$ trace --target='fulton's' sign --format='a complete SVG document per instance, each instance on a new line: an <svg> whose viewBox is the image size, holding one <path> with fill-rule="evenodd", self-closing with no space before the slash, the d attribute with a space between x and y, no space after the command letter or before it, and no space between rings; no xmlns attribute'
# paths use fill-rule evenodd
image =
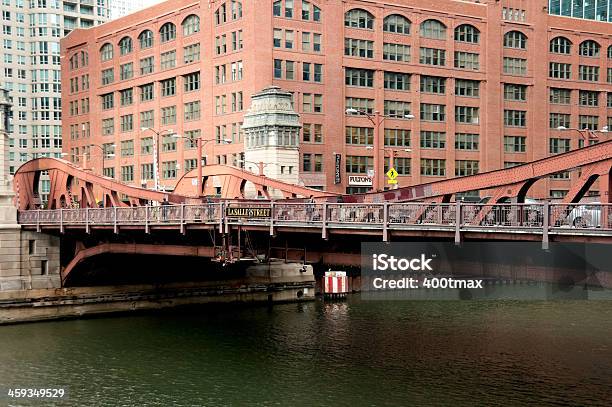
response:
<svg viewBox="0 0 612 407"><path fill-rule="evenodd" d="M271 217L271 208L263 208L241 207L226 207L226 216L229 217L259 218L267 218Z"/></svg>

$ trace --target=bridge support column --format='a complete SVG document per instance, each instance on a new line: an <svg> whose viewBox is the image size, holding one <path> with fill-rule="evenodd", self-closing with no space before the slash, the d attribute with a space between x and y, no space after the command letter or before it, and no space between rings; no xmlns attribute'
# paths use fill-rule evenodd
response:
<svg viewBox="0 0 612 407"><path fill-rule="evenodd" d="M549 249L549 227L551 214L550 213L550 206L548 200L544 202L543 211L543 226L542 249L548 251Z"/></svg>
<svg viewBox="0 0 612 407"><path fill-rule="evenodd" d="M88 234L90 233L89 220L89 207L85 208L85 225L86 233Z"/></svg>
<svg viewBox="0 0 612 407"><path fill-rule="evenodd" d="M461 201L457 201L455 207L455 245L459 246L461 243L461 236L460 232L462 220L461 219Z"/></svg>

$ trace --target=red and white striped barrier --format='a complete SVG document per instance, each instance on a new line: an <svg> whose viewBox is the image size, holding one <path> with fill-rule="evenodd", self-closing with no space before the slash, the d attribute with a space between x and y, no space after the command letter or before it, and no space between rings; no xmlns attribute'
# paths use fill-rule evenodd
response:
<svg viewBox="0 0 612 407"><path fill-rule="evenodd" d="M348 281L347 277L346 272L340 271L329 271L325 273L324 280L324 294L327 296L344 296L348 291Z"/></svg>

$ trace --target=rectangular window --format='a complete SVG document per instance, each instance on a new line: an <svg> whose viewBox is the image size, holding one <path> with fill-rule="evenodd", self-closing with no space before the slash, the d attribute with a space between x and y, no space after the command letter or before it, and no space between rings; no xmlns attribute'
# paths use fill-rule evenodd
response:
<svg viewBox="0 0 612 407"><path fill-rule="evenodd" d="M445 94L445 90L446 78L441 77L421 75L420 78L420 91L424 93Z"/></svg>
<svg viewBox="0 0 612 407"><path fill-rule="evenodd" d="M511 84L506 83L504 86L504 99L508 101L527 101L527 85Z"/></svg>
<svg viewBox="0 0 612 407"><path fill-rule="evenodd" d="M120 80L124 80L131 79L133 76L133 63L128 63L120 65Z"/></svg>
<svg viewBox="0 0 612 407"><path fill-rule="evenodd" d="M579 129L598 130L599 128L598 121L599 117L598 116L588 115L580 115L579 118Z"/></svg>
<svg viewBox="0 0 612 407"><path fill-rule="evenodd" d="M200 60L200 43L196 43L198 44L194 44L184 47L184 51L183 53L184 59L184 63L186 64L196 62Z"/></svg>
<svg viewBox="0 0 612 407"><path fill-rule="evenodd" d="M580 65L579 68L579 79L583 81L586 81L595 82L599 81L599 67L595 66Z"/></svg>
<svg viewBox="0 0 612 407"><path fill-rule="evenodd" d="M176 159L171 161L167 161L162 163L162 178L167 179L175 179L177 175L177 163Z"/></svg>
<svg viewBox="0 0 612 407"><path fill-rule="evenodd" d="M164 135L162 138L162 151L165 152L172 152L176 151L177 146L176 142L177 138L172 136L173 135Z"/></svg>
<svg viewBox="0 0 612 407"><path fill-rule="evenodd" d="M459 51L455 51L454 56L454 68L473 70L479 70L479 54Z"/></svg>
<svg viewBox="0 0 612 407"><path fill-rule="evenodd" d="M345 68L345 84L348 86L366 87L371 88L373 87L374 72L373 70L352 68Z"/></svg>
<svg viewBox="0 0 612 407"><path fill-rule="evenodd" d="M591 91L581 90L579 92L579 106L598 107L599 92L595 91Z"/></svg>
<svg viewBox="0 0 612 407"><path fill-rule="evenodd" d="M134 169L133 165L130 165L126 166L121 166L121 180L124 182L133 182L134 178Z"/></svg>
<svg viewBox="0 0 612 407"><path fill-rule="evenodd" d="M558 154L570 151L570 139L560 138L553 138L549 139L549 153L552 154Z"/></svg>
<svg viewBox="0 0 612 407"><path fill-rule="evenodd" d="M107 119L103 119L102 122L102 134L105 135L110 135L114 134L114 120L113 118L109 118Z"/></svg>
<svg viewBox="0 0 612 407"><path fill-rule="evenodd" d="M273 47L278 48L280 48L282 45L282 38L283 30L281 29L276 29L276 27L273 31Z"/></svg>
<svg viewBox="0 0 612 407"><path fill-rule="evenodd" d="M455 92L456 96L471 97L479 97L479 89L480 81L469 80L457 79L455 81Z"/></svg>
<svg viewBox="0 0 612 407"><path fill-rule="evenodd" d="M394 160L393 166L396 171L399 175L405 176L411 174L411 159L403 157L395 157ZM387 157L385 157L384 170L385 174L389 169L390 159Z"/></svg>
<svg viewBox="0 0 612 407"><path fill-rule="evenodd" d="M522 153L526 152L526 137L522 136L504 136L504 151L507 153Z"/></svg>
<svg viewBox="0 0 612 407"><path fill-rule="evenodd" d="M510 110L506 109L504 112L504 125L511 127L526 127L526 111L516 110Z"/></svg>
<svg viewBox="0 0 612 407"><path fill-rule="evenodd" d="M570 114L556 113L550 113L549 120L549 127L552 129L558 129L559 127L570 128Z"/></svg>
<svg viewBox="0 0 612 407"><path fill-rule="evenodd" d="M144 58L140 60L140 74L143 75L150 74L154 72L154 57L152 56L150 57Z"/></svg>
<svg viewBox="0 0 612 407"><path fill-rule="evenodd" d="M345 167L346 173L361 174L366 174L368 170L373 170L373 157L365 156L356 156L348 155L346 158Z"/></svg>
<svg viewBox="0 0 612 407"><path fill-rule="evenodd" d="M154 128L154 112L153 110L150 110L146 111L140 112L140 127L143 128Z"/></svg>
<svg viewBox="0 0 612 407"><path fill-rule="evenodd" d="M124 157L129 156L133 156L134 154L134 144L133 140L123 140L125 141L121 141L121 156Z"/></svg>
<svg viewBox="0 0 612 407"><path fill-rule="evenodd" d="M391 100L384 100L384 114L389 117L402 119L407 118L411 113L410 106L412 105L408 102Z"/></svg>
<svg viewBox="0 0 612 407"><path fill-rule="evenodd" d="M153 100L154 96L154 83L144 85L140 86L140 100L143 102L149 101Z"/></svg>
<svg viewBox="0 0 612 407"><path fill-rule="evenodd" d="M167 125L176 124L176 106L169 106L161 109L161 117L162 125Z"/></svg>
<svg viewBox="0 0 612 407"><path fill-rule="evenodd" d="M444 149L446 145L446 132L428 131L421 131L420 136L420 148L439 149Z"/></svg>
<svg viewBox="0 0 612 407"><path fill-rule="evenodd" d="M373 41L371 41L360 39L345 38L345 44L344 55L348 56L366 58L373 58Z"/></svg>
<svg viewBox="0 0 612 407"><path fill-rule="evenodd" d="M455 160L455 177L475 175L479 172L479 161L473 160Z"/></svg>
<svg viewBox="0 0 612 407"><path fill-rule="evenodd" d="M374 99L363 98L347 97L345 100L345 109L353 109L365 112L369 114L373 114L374 110ZM361 114L357 112L358 113L351 113L355 115Z"/></svg>
<svg viewBox="0 0 612 407"><path fill-rule="evenodd" d="M356 127L346 126L345 135L345 140L346 144L351 145L373 145L374 139L374 129L369 127Z"/></svg>
<svg viewBox="0 0 612 407"><path fill-rule="evenodd" d="M200 88L200 71L192 73L183 76L184 90L186 92L188 92L201 89Z"/></svg>
<svg viewBox="0 0 612 407"><path fill-rule="evenodd" d="M384 133L384 142L386 147L410 147L410 134L411 136L410 130L393 128L394 129L385 128Z"/></svg>
<svg viewBox="0 0 612 407"><path fill-rule="evenodd" d="M419 63L422 64L438 66L445 66L445 50L441 49L421 47L420 50L420 54Z"/></svg>
<svg viewBox="0 0 612 407"><path fill-rule="evenodd" d="M384 89L398 90L405 91L410 90L410 75L406 74L393 72L389 72L385 71L384 74Z"/></svg>
<svg viewBox="0 0 612 407"><path fill-rule="evenodd" d="M163 97L172 96L176 95L176 78L172 78L160 81L161 87L161 96Z"/></svg>
<svg viewBox="0 0 612 407"><path fill-rule="evenodd" d="M121 132L128 132L133 130L133 115L131 114L127 114L129 115L124 115L120 117L120 120Z"/></svg>
<svg viewBox="0 0 612 407"><path fill-rule="evenodd" d="M125 89L120 91L120 96L121 106L128 106L132 104L133 102L133 89L131 88L129 89Z"/></svg>
<svg viewBox="0 0 612 407"><path fill-rule="evenodd" d="M152 154L153 152L153 138L151 137L141 138L141 154L145 155Z"/></svg>
<svg viewBox="0 0 612 407"><path fill-rule="evenodd" d="M457 123L475 124L475 125L479 124L479 108L470 106L455 106L455 119Z"/></svg>
<svg viewBox="0 0 612 407"><path fill-rule="evenodd" d="M114 94L112 93L108 93L110 94L105 94L101 96L102 100L102 109L106 110L110 109L114 107Z"/></svg>
<svg viewBox="0 0 612 407"><path fill-rule="evenodd" d="M184 104L184 120L186 121L190 121L200 119L200 101L196 101L192 102L189 102Z"/></svg>
<svg viewBox="0 0 612 407"><path fill-rule="evenodd" d="M420 169L421 175L428 176L446 176L446 167L445 169L446 160L442 159L431 159L421 158L421 167Z"/></svg>
<svg viewBox="0 0 612 407"><path fill-rule="evenodd" d="M527 59L518 58L504 57L503 62L503 70L504 74L520 76L524 76L527 75Z"/></svg>
<svg viewBox="0 0 612 407"><path fill-rule="evenodd" d="M445 121L445 105L435 104L421 103L420 108L420 119L427 121L434 121L441 122Z"/></svg>
<svg viewBox="0 0 612 407"><path fill-rule="evenodd" d="M549 99L550 103L555 104L560 104L569 105L571 100L571 89L554 88L550 88L550 92Z"/></svg>
<svg viewBox="0 0 612 407"><path fill-rule="evenodd" d="M114 80L114 69L112 68L108 68L110 69L106 69L102 70L101 75L101 82L103 86L106 85L110 84L115 81Z"/></svg>
<svg viewBox="0 0 612 407"><path fill-rule="evenodd" d="M571 64L555 62L549 62L549 77L556 79L571 79Z"/></svg>
<svg viewBox="0 0 612 407"><path fill-rule="evenodd" d="M141 171L140 176L142 180L150 180L154 179L154 168L152 163L147 163L149 164L141 164Z"/></svg>
<svg viewBox="0 0 612 407"><path fill-rule="evenodd" d="M171 51L165 52L160 55L160 61L161 59L160 66L161 70L164 70L174 68L176 65L176 52L177 51L173 50Z"/></svg>
<svg viewBox="0 0 612 407"><path fill-rule="evenodd" d="M388 43L384 43L383 48L383 60L386 60L400 62L410 62L410 46L402 44Z"/></svg>
<svg viewBox="0 0 612 407"><path fill-rule="evenodd" d="M474 151L479 149L479 135L470 133L455 133L455 150L469 150Z"/></svg>

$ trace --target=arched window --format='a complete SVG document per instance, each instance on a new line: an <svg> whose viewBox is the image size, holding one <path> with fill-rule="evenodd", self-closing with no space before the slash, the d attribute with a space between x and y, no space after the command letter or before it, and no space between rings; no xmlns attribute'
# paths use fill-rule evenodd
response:
<svg viewBox="0 0 612 407"><path fill-rule="evenodd" d="M71 70L76 69L78 69L79 65L79 61L78 54L74 54L70 59L69 61L70 67Z"/></svg>
<svg viewBox="0 0 612 407"><path fill-rule="evenodd" d="M550 49L549 49L551 53L564 54L570 54L571 50L571 45L572 45L570 40L564 37L556 37L550 41Z"/></svg>
<svg viewBox="0 0 612 407"><path fill-rule="evenodd" d="M504 47L509 48L521 49L525 49L527 44L527 39L526 35L519 31L508 31L504 36Z"/></svg>
<svg viewBox="0 0 612 407"><path fill-rule="evenodd" d="M183 35L186 36L191 35L195 33L200 31L200 18L196 15L193 14L188 16L182 21Z"/></svg>
<svg viewBox="0 0 612 407"><path fill-rule="evenodd" d="M215 24L217 25L222 24L227 22L227 13L226 9L227 9L225 2L220 6L219 6L215 12Z"/></svg>
<svg viewBox="0 0 612 407"><path fill-rule="evenodd" d="M420 24L420 35L425 38L438 39L446 39L446 26L437 20L429 19Z"/></svg>
<svg viewBox="0 0 612 407"><path fill-rule="evenodd" d="M132 47L132 39L129 37L124 37L120 40L119 44L120 52L121 55L125 55L132 52L133 48Z"/></svg>
<svg viewBox="0 0 612 407"><path fill-rule="evenodd" d="M140 48L143 49L149 48L153 46L153 32L150 30L145 30L140 33L139 38Z"/></svg>
<svg viewBox="0 0 612 407"><path fill-rule="evenodd" d="M372 30L374 23L374 16L370 13L362 9L352 9L345 13L345 26L355 28L368 29Z"/></svg>
<svg viewBox="0 0 612 407"><path fill-rule="evenodd" d="M410 30L411 22L405 17L401 15L393 14L386 17L383 22L383 31L393 33L403 34L407 35L410 34Z"/></svg>
<svg viewBox="0 0 612 407"><path fill-rule="evenodd" d="M302 0L302 4L301 13L302 20L311 20L316 22L320 21L321 12L320 8L315 5L313 5L308 1Z"/></svg>
<svg viewBox="0 0 612 407"><path fill-rule="evenodd" d="M587 40L583 42L582 42L579 47L579 55L583 56L592 57L598 57L600 52L600 45L596 42L592 40Z"/></svg>
<svg viewBox="0 0 612 407"><path fill-rule="evenodd" d="M164 43L175 39L176 37L176 28L175 24L174 24L170 22L163 24L160 30L160 39L161 43Z"/></svg>
<svg viewBox="0 0 612 407"><path fill-rule="evenodd" d="M472 43L479 43L480 31L472 25L464 24L456 27L454 33L454 37L455 41L461 42Z"/></svg>
<svg viewBox="0 0 612 407"><path fill-rule="evenodd" d="M112 59L113 57L113 48L112 44L108 43L106 43L100 48L101 61L107 61Z"/></svg>

